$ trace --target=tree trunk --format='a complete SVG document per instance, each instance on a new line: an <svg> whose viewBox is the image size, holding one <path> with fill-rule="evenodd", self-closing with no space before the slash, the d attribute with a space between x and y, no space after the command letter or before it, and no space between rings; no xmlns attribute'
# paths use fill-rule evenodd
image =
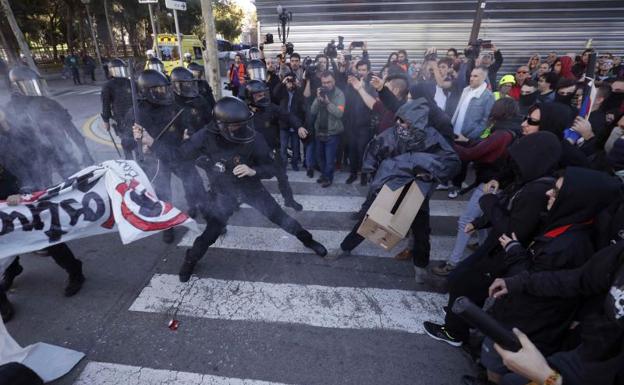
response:
<svg viewBox="0 0 624 385"><path fill-rule="evenodd" d="M9 63L9 64L14 65L18 62L16 54L16 52L14 44L13 45L9 45L8 39L7 41L3 28L4 24L5 23L0 23L0 42L2 45L6 53Z"/></svg>
<svg viewBox="0 0 624 385"><path fill-rule="evenodd" d="M117 55L117 47L113 33L111 25L108 7L108 0L104 0L104 5L105 15L108 31L110 42L111 45L114 52L113 57Z"/></svg>
<svg viewBox="0 0 624 385"><path fill-rule="evenodd" d="M21 52L25 57L26 61L30 68L39 73L39 72L33 59L30 49L26 40L23 33L18 25L11 8L8 0L0 0L0 3L4 9L4 12L7 18L7 20L14 34L19 46Z"/></svg>
<svg viewBox="0 0 624 385"><path fill-rule="evenodd" d="M210 85L213 90L215 97L218 101L221 97L221 82L219 68L218 51L216 39L216 30L215 26L211 0L201 0L202 14L204 23L206 47L207 48L204 52L204 62L205 72Z"/></svg>

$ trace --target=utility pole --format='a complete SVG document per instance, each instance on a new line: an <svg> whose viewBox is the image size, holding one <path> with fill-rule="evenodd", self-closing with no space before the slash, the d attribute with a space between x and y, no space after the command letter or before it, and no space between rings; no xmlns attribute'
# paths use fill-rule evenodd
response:
<svg viewBox="0 0 624 385"><path fill-rule="evenodd" d="M6 53L9 63L9 64L13 65L17 64L18 60L15 55L15 51L11 50L9 46L4 33L2 29L0 24L0 42L2 45Z"/></svg>
<svg viewBox="0 0 624 385"><path fill-rule="evenodd" d="M96 51L96 54L98 62L100 68L102 68L102 62L99 47L98 45L95 31L90 12L89 7L90 0L81 0L85 7L87 14L88 21L94 46Z"/></svg>
<svg viewBox="0 0 624 385"><path fill-rule="evenodd" d="M19 27L15 18L8 0L0 0L0 4L1 4L5 14L8 22L15 36L17 42L19 46L21 52L24 56L29 67L35 71L35 72L39 73L30 50L27 42L23 33Z"/></svg>
<svg viewBox="0 0 624 385"><path fill-rule="evenodd" d="M221 80L219 68L218 49L216 39L216 30L214 20L211 0L201 0L202 14L204 22L206 49L204 52L204 66L208 81L213 91L215 97L218 101L222 97Z"/></svg>
<svg viewBox="0 0 624 385"><path fill-rule="evenodd" d="M180 66L184 66L184 61L182 47L182 36L180 32L178 17L177 10L173 8L173 11L175 26L177 42L179 57L179 62Z"/></svg>
<svg viewBox="0 0 624 385"><path fill-rule="evenodd" d="M114 53L113 52L113 57L117 57L117 47L112 30L110 20L108 6L108 0L104 0L104 4L105 16L106 19L109 36Z"/></svg>
<svg viewBox="0 0 624 385"><path fill-rule="evenodd" d="M479 34L482 20L483 16L486 6L486 0L478 0L477 3L478 3L476 11L475 19L474 19L469 40L469 45L475 45L478 39Z"/></svg>

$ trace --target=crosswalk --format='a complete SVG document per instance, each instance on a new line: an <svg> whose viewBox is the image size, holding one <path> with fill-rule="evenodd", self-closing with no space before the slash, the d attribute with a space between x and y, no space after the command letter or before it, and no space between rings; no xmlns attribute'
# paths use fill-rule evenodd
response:
<svg viewBox="0 0 624 385"><path fill-rule="evenodd" d="M354 258L329 262L316 257L295 238L263 218L251 208L243 206L230 220L227 231L208 252L189 282L181 284L174 269L157 269L125 308L126 319L161 325L174 317L180 321L180 330L167 335L156 333L154 344L158 349L180 357L166 357L142 352L134 359L104 361L95 354L82 369L72 385L140 385L185 384L201 385L342 384L410 384L441 383L427 380L445 370L443 364L428 365L426 360L444 356L445 346L431 345L432 341L423 335L422 322L428 320L440 322L448 296L424 285L416 285L411 279L411 261L396 261L391 257L407 245L405 241L389 253L366 241L352 252ZM314 223L313 235L330 250L336 249L355 223L349 216L360 208L366 188L345 187L341 180L345 175L339 174L334 186L323 190L302 172L289 172L289 178L304 211L286 211L302 223ZM392 346L383 346L387 343L408 345L411 356L404 359L419 361L420 377L406 376L406 369L389 370L396 364L376 361L375 354L391 351ZM450 224L461 214L466 202L432 199L431 205L432 218L447 218ZM434 228L432 239L432 260L445 259L453 245L452 228L442 234ZM179 240L180 254L191 245L197 234L186 233ZM125 335L128 344L146 338L141 330ZM281 202L275 179L264 182L277 200ZM344 356L328 359L325 346L329 343ZM377 368L355 368L365 356ZM279 266L284 260L291 260L297 271L285 272L286 268ZM168 343L182 343L184 348L171 348ZM300 362L300 356L305 356L311 363Z"/></svg>
<svg viewBox="0 0 624 385"><path fill-rule="evenodd" d="M75 89L67 89L55 92L51 95L54 97L80 96L91 95L101 95L101 87L95 86L75 86Z"/></svg>

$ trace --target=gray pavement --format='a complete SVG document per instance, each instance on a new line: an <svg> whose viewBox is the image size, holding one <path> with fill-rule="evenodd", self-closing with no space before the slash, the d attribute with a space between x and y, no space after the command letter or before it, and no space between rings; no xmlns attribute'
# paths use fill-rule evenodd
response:
<svg viewBox="0 0 624 385"><path fill-rule="evenodd" d="M70 246L83 262L87 280L81 292L73 298L63 298L66 274L49 259L38 255L23 255L24 273L17 278L9 296L16 307L17 315L6 327L21 345L44 341L85 352L87 356L73 371L53 385L151 384L458 384L462 374L473 373L473 365L464 351L433 340L417 329L419 319L440 319L445 296L437 284L414 284L412 263L366 252L329 263L306 251L279 247L293 241L251 208L241 208L231 219L230 228L219 248L211 249L197 267L196 276L187 286L176 287L173 293L159 291L153 283L159 278L174 279L186 249L176 245L185 238L184 230L178 229L176 243L166 246L157 235L123 247L117 235L111 234L71 242ZM73 86L70 81L49 81L54 97L68 109L78 127L97 134L97 116L100 106L98 85ZM287 209L288 213L312 230L338 233L350 230L354 223L347 212L325 211L317 206L318 198L302 202L306 210L299 213ZM367 190L357 185L344 185L346 174L341 173L332 187L324 190L311 180L292 173L294 194L329 198L337 196L362 200ZM457 219L450 210L432 218L433 235L436 240L453 239ZM89 140L89 147L98 161L117 157L114 149L103 140ZM260 245L252 229L278 232L276 238ZM443 257L450 252L448 242L435 241L433 253ZM180 185L176 179L174 203L184 209ZM180 329L173 331L167 327L177 308ZM277 183L273 180L264 182L271 193L278 194ZM442 192L433 197L443 207L446 200ZM398 300L400 307L388 309L389 304ZM301 298L302 293L315 293L313 298ZM3 104L8 96L0 95ZM138 311L139 305L150 308Z"/></svg>

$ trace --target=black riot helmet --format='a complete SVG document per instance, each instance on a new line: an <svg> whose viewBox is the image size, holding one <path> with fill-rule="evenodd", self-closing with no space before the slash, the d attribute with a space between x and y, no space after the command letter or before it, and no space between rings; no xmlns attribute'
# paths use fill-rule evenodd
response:
<svg viewBox="0 0 624 385"><path fill-rule="evenodd" d="M150 69L143 71L139 77L137 82L139 94L141 98L153 104L162 105L171 105L173 102L173 95L169 81L165 75L158 71Z"/></svg>
<svg viewBox="0 0 624 385"><path fill-rule="evenodd" d="M159 72L164 73L165 69L163 62L159 59L155 57L153 57L148 59L147 64L147 69L155 70Z"/></svg>
<svg viewBox="0 0 624 385"><path fill-rule="evenodd" d="M29 96L43 96L44 94L40 76L28 66L19 65L10 70L9 74L9 78L11 82L19 91L22 95Z"/></svg>
<svg viewBox="0 0 624 385"><path fill-rule="evenodd" d="M211 132L218 133L229 142L241 144L249 143L253 141L255 137L255 130L253 124L253 114L248 108L246 104L238 98L226 96L219 100L214 106L213 111L214 124L209 125L208 128Z"/></svg>
<svg viewBox="0 0 624 385"><path fill-rule="evenodd" d="M267 72L266 65L263 61L259 60L250 60L247 66L247 74L250 80L258 80L265 81L267 77Z"/></svg>
<svg viewBox="0 0 624 385"><path fill-rule="evenodd" d="M246 83L245 88L245 99L247 103L251 106L260 108L269 106L271 102L270 98L269 89L267 85L263 81L257 80L251 80Z"/></svg>
<svg viewBox="0 0 624 385"><path fill-rule="evenodd" d="M173 92L179 96L190 98L196 98L199 94L198 84L191 71L184 67L179 66L173 69L170 76L173 90Z"/></svg>
<svg viewBox="0 0 624 385"><path fill-rule="evenodd" d="M253 47L249 49L248 54L250 60L257 60L261 59L261 53L259 49L255 47Z"/></svg>
<svg viewBox="0 0 624 385"><path fill-rule="evenodd" d="M108 67L109 74L114 78L128 78L128 71L126 63L122 59L116 58L109 62Z"/></svg>
<svg viewBox="0 0 624 385"><path fill-rule="evenodd" d="M204 67L198 64L198 63L193 62L188 65L187 69L191 71L194 77L199 80L203 79L204 73Z"/></svg>

